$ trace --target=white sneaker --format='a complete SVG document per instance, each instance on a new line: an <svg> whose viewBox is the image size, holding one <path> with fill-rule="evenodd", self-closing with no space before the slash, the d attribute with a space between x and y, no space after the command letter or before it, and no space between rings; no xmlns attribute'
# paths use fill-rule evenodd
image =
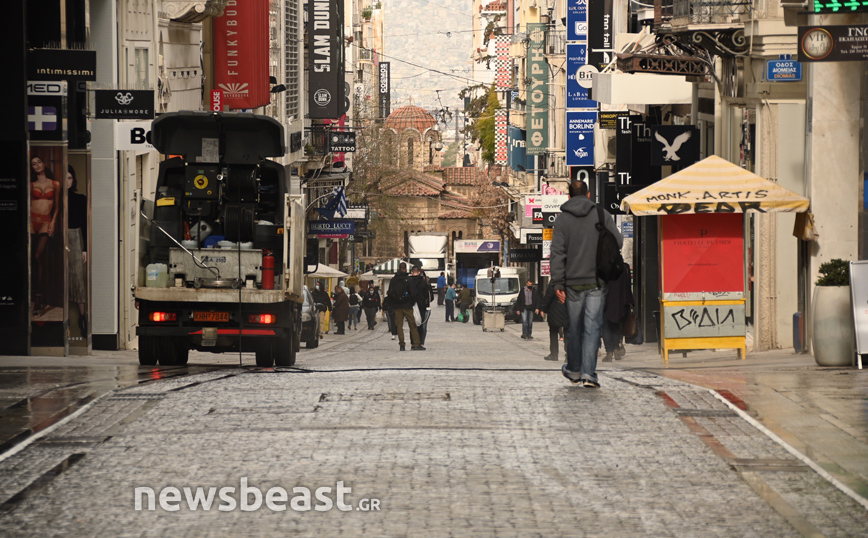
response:
<svg viewBox="0 0 868 538"><path fill-rule="evenodd" d="M391 340L395 340L396 339L396 335L392 335L391 338Z"/></svg>

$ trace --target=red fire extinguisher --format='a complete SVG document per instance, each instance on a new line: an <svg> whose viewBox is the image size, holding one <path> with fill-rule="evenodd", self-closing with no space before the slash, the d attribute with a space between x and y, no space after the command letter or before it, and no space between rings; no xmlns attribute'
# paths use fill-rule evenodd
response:
<svg viewBox="0 0 868 538"><path fill-rule="evenodd" d="M263 250L262 269L262 289L269 290L274 290L274 258L271 252L267 250Z"/></svg>

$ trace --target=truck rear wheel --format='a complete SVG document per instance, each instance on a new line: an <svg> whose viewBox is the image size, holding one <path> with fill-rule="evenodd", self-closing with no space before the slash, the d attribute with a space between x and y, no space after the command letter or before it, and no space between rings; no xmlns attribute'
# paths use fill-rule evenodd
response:
<svg viewBox="0 0 868 538"><path fill-rule="evenodd" d="M274 364L274 359L273 350L274 344L270 341L263 345L262 345L256 349L255 353L256 361L256 365L259 367L272 367Z"/></svg>
<svg viewBox="0 0 868 538"><path fill-rule="evenodd" d="M159 338L156 344L158 362L162 366L171 366L186 365L188 361L188 349L186 337L165 337Z"/></svg>
<svg viewBox="0 0 868 538"><path fill-rule="evenodd" d="M140 335L139 338L139 345L138 356L140 365L145 366L151 366L156 365L158 361L157 346L157 338L153 336Z"/></svg>

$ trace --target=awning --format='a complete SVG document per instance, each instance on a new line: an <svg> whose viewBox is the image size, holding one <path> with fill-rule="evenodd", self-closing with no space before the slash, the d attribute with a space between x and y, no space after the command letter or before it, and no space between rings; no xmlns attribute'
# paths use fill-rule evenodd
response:
<svg viewBox="0 0 868 538"><path fill-rule="evenodd" d="M400 264L405 262L400 258L394 258L394 259L381 263L373 267L371 272L375 275L386 274L394 274L398 272L398 268Z"/></svg>
<svg viewBox="0 0 868 538"><path fill-rule="evenodd" d="M621 210L638 216L705 213L786 212L807 212L810 203L808 199L717 156L711 156L624 198L621 203Z"/></svg>
<svg viewBox="0 0 868 538"><path fill-rule="evenodd" d="M345 277L349 275L336 269L335 269L323 264L319 264L316 272L312 273L306 275L306 277L319 278L336 278Z"/></svg>

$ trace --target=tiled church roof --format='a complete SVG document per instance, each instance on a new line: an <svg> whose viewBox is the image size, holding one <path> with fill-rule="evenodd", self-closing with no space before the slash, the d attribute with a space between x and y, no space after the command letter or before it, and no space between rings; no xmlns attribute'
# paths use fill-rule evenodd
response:
<svg viewBox="0 0 868 538"><path fill-rule="evenodd" d="M397 109L390 114L385 122L385 127L394 129L399 133L408 128L414 128L422 132L436 124L435 118L428 112L419 106L409 105Z"/></svg>

